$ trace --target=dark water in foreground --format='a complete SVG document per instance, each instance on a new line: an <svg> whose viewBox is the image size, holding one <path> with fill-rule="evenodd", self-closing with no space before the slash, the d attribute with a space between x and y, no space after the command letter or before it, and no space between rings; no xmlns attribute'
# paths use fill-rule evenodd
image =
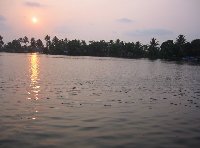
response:
<svg viewBox="0 0 200 148"><path fill-rule="evenodd" d="M47 148L54 147L135 147L139 148L146 147L151 148L162 147L166 148L173 147L200 147L200 66L187 64L161 61L138 60L107 58L80 57L51 56L32 54L16 54L0 53L0 148L15 147L26 148L45 147Z"/></svg>

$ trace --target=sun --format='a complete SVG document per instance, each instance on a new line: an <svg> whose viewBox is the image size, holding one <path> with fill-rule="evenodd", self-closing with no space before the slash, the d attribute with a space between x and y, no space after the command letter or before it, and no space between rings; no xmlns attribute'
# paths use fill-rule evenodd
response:
<svg viewBox="0 0 200 148"><path fill-rule="evenodd" d="M38 19L36 17L32 17L31 19L32 23L36 24L38 21Z"/></svg>

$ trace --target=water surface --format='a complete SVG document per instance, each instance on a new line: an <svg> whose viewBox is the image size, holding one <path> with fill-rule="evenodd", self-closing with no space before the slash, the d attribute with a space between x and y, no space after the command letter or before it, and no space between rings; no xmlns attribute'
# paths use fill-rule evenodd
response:
<svg viewBox="0 0 200 148"><path fill-rule="evenodd" d="M17 146L23 148L48 147L153 147L151 148L160 147L198 147L200 144L200 93L200 66L193 64L162 61L158 60L152 61L145 59L134 60L130 59L88 57L76 57L30 54L18 54L0 53L0 141L0 147L4 148Z"/></svg>

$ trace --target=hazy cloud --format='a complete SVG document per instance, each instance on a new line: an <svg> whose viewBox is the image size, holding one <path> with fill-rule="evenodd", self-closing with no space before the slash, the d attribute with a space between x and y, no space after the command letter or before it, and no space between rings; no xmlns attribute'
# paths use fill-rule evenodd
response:
<svg viewBox="0 0 200 148"><path fill-rule="evenodd" d="M0 23L0 31L7 31L11 29L9 26L4 23Z"/></svg>
<svg viewBox="0 0 200 148"><path fill-rule="evenodd" d="M6 18L4 16L0 15L0 31L4 31L9 30L9 28L6 23Z"/></svg>
<svg viewBox="0 0 200 148"><path fill-rule="evenodd" d="M117 19L116 21L122 23L133 23L134 21L130 19L126 18L119 18L121 19Z"/></svg>
<svg viewBox="0 0 200 148"><path fill-rule="evenodd" d="M0 15L0 22L2 22L6 21L6 18L4 16Z"/></svg>
<svg viewBox="0 0 200 148"><path fill-rule="evenodd" d="M62 26L58 26L53 30L57 33L62 34L72 33L71 32L68 26L64 25Z"/></svg>
<svg viewBox="0 0 200 148"><path fill-rule="evenodd" d="M146 29L144 30L138 30L127 32L124 34L131 36L151 36L155 35L156 37L156 35L163 36L167 35L171 35L174 33L172 31L164 29Z"/></svg>
<svg viewBox="0 0 200 148"><path fill-rule="evenodd" d="M33 7L38 8L43 7L45 6L37 2L32 2L28 1L24 3L25 5L29 7Z"/></svg>

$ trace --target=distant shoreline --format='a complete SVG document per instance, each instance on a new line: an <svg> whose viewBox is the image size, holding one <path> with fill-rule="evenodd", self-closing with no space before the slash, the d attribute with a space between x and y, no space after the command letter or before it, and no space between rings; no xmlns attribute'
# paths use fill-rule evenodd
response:
<svg viewBox="0 0 200 148"><path fill-rule="evenodd" d="M157 60L171 61L174 62L185 62L200 63L200 57L191 57L175 58L171 58L167 59L163 58L150 58L146 57L136 58L120 57L103 56L95 56L79 55L71 55L55 54L47 54L36 52L31 52L33 53L27 52L0 52L1 53L19 54L32 54L47 55L62 56L81 57L95 57L99 58L97 57L102 58L111 58L126 59L145 59L154 61ZM0 56L2 56L1 54Z"/></svg>
<svg viewBox="0 0 200 148"><path fill-rule="evenodd" d="M0 52L19 53L36 53L36 52L44 54L55 55L79 56L103 57L114 57L119 58L138 59L142 58L155 59L162 59L180 61L178 60L193 61L200 61L200 39L196 39L190 42L186 41L185 36L180 34L175 41L171 40L166 41L161 44L154 38L151 39L150 43L145 45L138 41L136 42L125 42L118 39L115 41L111 40L107 42L107 41L103 40L97 41L89 41L89 43L85 43L87 41L74 39L75 40L68 40L67 38L63 39L58 39L56 36L51 39L49 35L45 36L46 45L44 45L41 39L30 38L30 41L26 36L23 38L16 39L6 44L4 44L2 35L0 38Z"/></svg>

